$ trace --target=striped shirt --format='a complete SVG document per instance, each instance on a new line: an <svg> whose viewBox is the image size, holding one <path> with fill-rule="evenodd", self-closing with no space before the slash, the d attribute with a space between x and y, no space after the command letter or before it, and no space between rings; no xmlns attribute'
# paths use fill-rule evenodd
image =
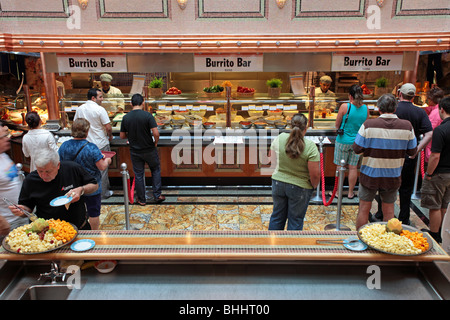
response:
<svg viewBox="0 0 450 320"><path fill-rule="evenodd" d="M359 130L353 145L353 150L358 154L363 154L363 157L360 169L360 183L367 188L372 189L382 189L386 190L399 189L401 182L401 175L402 169L406 155L414 155L417 150L417 142L412 125L409 121L400 119L394 114L382 114L379 118L366 120Z"/></svg>

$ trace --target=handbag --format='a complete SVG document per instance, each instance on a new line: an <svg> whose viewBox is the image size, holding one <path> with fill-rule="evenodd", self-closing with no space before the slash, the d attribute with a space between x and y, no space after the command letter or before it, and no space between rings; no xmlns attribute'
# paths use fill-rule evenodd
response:
<svg viewBox="0 0 450 320"><path fill-rule="evenodd" d="M349 113L351 108L351 104L349 103L348 102L349 108L348 106L348 110L346 114L346 118L342 127L343 128L339 128L336 133L339 135L343 135L344 133L344 129L348 119Z"/></svg>

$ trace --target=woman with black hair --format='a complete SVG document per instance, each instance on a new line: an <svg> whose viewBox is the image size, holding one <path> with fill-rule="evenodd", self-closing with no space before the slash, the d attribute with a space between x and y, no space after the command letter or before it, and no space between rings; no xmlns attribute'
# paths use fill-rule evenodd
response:
<svg viewBox="0 0 450 320"><path fill-rule="evenodd" d="M58 150L55 139L51 132L41 128L42 120L37 112L30 112L25 116L25 120L28 125L29 129L28 133L23 136L22 143L22 149L25 157L30 157L30 172L37 170L34 162L35 155L38 153L45 152L48 150Z"/></svg>
<svg viewBox="0 0 450 320"><path fill-rule="evenodd" d="M299 113L292 117L291 122L292 129L290 133L281 133L273 142L271 146L271 151L276 153L276 168L272 176L272 184L273 212L270 219L269 226L269 230L282 230L285 228L286 220L288 220L287 230L302 230L304 219L313 190L317 187L320 179L320 170L319 165L320 157L316 144L310 140L304 139L307 128L307 119L303 114Z"/></svg>
<svg viewBox="0 0 450 320"><path fill-rule="evenodd" d="M366 119L370 116L368 107L363 102L363 91L359 85L352 85L349 90L349 103L342 103L339 109L335 124L336 129L341 129L342 134L337 135L335 146L334 162L340 169L340 161L343 159L349 167L348 176L349 189L347 197L351 199L355 197L354 190L357 180L357 167L360 156L355 154L352 147L359 129Z"/></svg>

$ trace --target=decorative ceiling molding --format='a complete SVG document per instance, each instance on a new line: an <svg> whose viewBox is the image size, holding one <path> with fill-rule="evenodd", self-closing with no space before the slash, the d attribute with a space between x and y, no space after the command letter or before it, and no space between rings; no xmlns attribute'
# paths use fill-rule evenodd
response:
<svg viewBox="0 0 450 320"><path fill-rule="evenodd" d="M113 10L108 7L107 6L106 0L97 0L96 6L97 10L97 17L100 21L100 19L121 19L119 20L128 19L163 18L170 18L171 14L171 8L169 0L163 0L152 3L154 7L160 4L160 7L153 11L140 7L138 12L123 11Z"/></svg>
<svg viewBox="0 0 450 320"><path fill-rule="evenodd" d="M45 19L51 19L62 18L67 19L69 16L68 11L69 13L69 7L73 4L73 0L61 0L61 7L57 10L52 11L47 9L45 10L29 10L25 9L17 10L8 10L6 6L0 4L0 18L22 18ZM38 2L42 2L42 7L46 9L45 1L41 0ZM18 5L15 5L14 8L18 7Z"/></svg>
<svg viewBox="0 0 450 320"><path fill-rule="evenodd" d="M240 7L234 8L230 6L227 6L226 9L217 10L208 10L207 4L208 0L195 0L195 9L196 19L207 19L222 18L243 19L255 18L264 19L268 19L268 0L262 0L254 1L255 5L250 9L243 9ZM214 1L209 0L210 3ZM244 3L244 1L241 2Z"/></svg>
<svg viewBox="0 0 450 320"><path fill-rule="evenodd" d="M222 36L189 35L167 36L146 36L114 35L110 36L100 35L50 35L28 34L0 34L0 50L5 51L34 52L51 52L92 53L96 52L111 53L137 52L142 53L172 53L176 52L209 53L249 53L282 52L388 52L442 50L448 50L450 46L450 32L442 32L433 34L423 33L376 34L372 35L364 34L310 35L306 36L300 35L285 36L263 35Z"/></svg>

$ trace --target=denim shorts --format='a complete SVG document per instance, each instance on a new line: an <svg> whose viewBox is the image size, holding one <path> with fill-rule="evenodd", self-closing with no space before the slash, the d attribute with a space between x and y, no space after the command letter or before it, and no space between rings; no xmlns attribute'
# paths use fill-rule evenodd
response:
<svg viewBox="0 0 450 320"><path fill-rule="evenodd" d="M387 190L381 189L370 189L365 187L361 184L360 184L358 192L358 196L361 200L371 202L375 199L376 193L378 192L383 203L388 203L390 204L395 202L397 198L398 189L391 189Z"/></svg>
<svg viewBox="0 0 450 320"><path fill-rule="evenodd" d="M94 218L99 216L101 212L101 194L96 194L98 195L88 196L84 196L84 198L87 210L88 216Z"/></svg>
<svg viewBox="0 0 450 320"><path fill-rule="evenodd" d="M335 145L334 159L334 163L339 166L342 159L344 159L347 165L357 166L360 158L360 155L356 155L354 151L353 152L352 144L348 145L349 144L343 144L336 142Z"/></svg>

